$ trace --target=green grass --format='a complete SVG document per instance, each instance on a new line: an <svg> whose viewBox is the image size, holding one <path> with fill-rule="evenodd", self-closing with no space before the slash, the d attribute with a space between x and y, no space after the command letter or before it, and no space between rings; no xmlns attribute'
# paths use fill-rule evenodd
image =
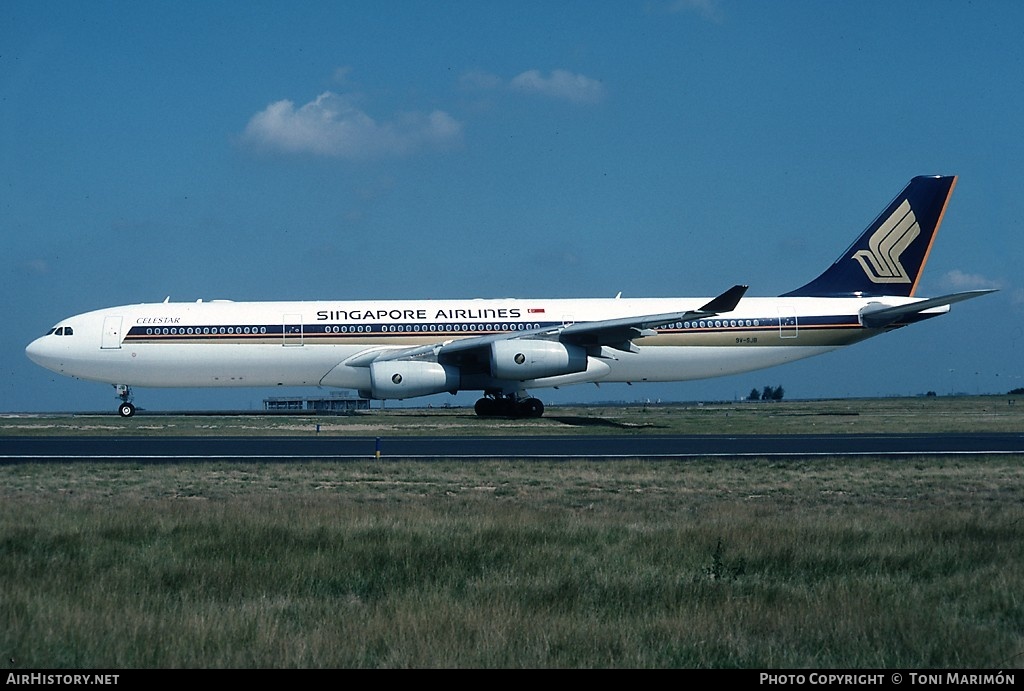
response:
<svg viewBox="0 0 1024 691"><path fill-rule="evenodd" d="M904 460L614 462L399 462L154 465L68 463L0 466L0 653L17 668L258 667L480 667L1019 668L1024 660L1024 489L1021 456Z"/></svg>
<svg viewBox="0 0 1024 691"><path fill-rule="evenodd" d="M0 465L0 650L10 668L477 667L1018 668L1024 664L1024 472L1020 455L941 458L620 462L416 462L133 464L54 463ZM164 435L213 434L317 434L361 436L420 434L531 434L1017 432L1024 430L1024 408L1011 397L973 397L648 406L551 407L543 420L481 420L462 409L392 409L342 418L256 416L0 416L0 434Z"/></svg>

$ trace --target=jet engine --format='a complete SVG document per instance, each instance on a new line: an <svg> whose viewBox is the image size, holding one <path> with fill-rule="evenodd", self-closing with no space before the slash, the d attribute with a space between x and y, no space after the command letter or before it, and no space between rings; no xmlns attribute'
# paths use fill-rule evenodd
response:
<svg viewBox="0 0 1024 691"><path fill-rule="evenodd" d="M369 365L371 386L370 397L377 399L401 399L429 395L448 391L453 392L458 389L460 380L458 370L435 362L400 360L374 362Z"/></svg>
<svg viewBox="0 0 1024 691"><path fill-rule="evenodd" d="M560 342L524 339L508 339L494 342L491 347L490 367L492 376L499 379L522 381L586 371L588 362L586 350L578 346L564 344Z"/></svg>

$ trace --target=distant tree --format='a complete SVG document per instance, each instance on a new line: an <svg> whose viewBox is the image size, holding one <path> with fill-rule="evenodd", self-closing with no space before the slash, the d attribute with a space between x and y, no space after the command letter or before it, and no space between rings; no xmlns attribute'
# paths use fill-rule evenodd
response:
<svg viewBox="0 0 1024 691"><path fill-rule="evenodd" d="M1016 388L1009 391L1009 395L1024 395L1024 388Z"/></svg>
<svg viewBox="0 0 1024 691"><path fill-rule="evenodd" d="M773 400L773 395L774 391L773 387L769 386L764 386L761 396L761 400Z"/></svg>
<svg viewBox="0 0 1024 691"><path fill-rule="evenodd" d="M928 397L936 397L937 395L938 394L934 391L929 391L925 394L927 398Z"/></svg>
<svg viewBox="0 0 1024 691"><path fill-rule="evenodd" d="M784 391L783 386L779 385L772 390L772 394L771 399L777 401L782 400L784 395Z"/></svg>
<svg viewBox="0 0 1024 691"><path fill-rule="evenodd" d="M760 400L761 396L759 392L756 388L753 388L749 394L747 399L755 401Z"/></svg>

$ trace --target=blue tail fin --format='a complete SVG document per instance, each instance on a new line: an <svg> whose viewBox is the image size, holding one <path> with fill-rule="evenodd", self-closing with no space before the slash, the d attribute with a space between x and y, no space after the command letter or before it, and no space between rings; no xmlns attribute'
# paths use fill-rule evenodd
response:
<svg viewBox="0 0 1024 691"><path fill-rule="evenodd" d="M905 188L867 228L848 250L822 274L802 287L783 295L789 297L873 296L887 295L913 296L956 181L956 176L921 176L913 178Z"/></svg>

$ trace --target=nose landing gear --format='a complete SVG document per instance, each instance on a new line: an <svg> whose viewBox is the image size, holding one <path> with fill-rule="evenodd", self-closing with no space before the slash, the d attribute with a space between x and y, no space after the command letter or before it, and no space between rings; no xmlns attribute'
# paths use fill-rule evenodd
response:
<svg viewBox="0 0 1024 691"><path fill-rule="evenodd" d="M136 408L131 401L132 395L130 388L126 385L115 385L118 397L123 401L118 407L118 412L121 417L126 418L132 417L136 413Z"/></svg>

